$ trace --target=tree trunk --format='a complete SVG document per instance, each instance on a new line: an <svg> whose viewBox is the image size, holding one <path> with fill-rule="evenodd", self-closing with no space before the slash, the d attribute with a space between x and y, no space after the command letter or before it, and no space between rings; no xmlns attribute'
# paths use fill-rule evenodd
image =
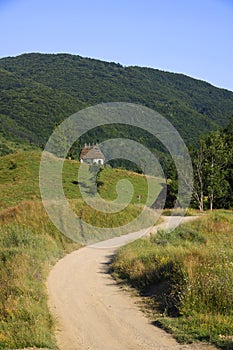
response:
<svg viewBox="0 0 233 350"><path fill-rule="evenodd" d="M199 202L199 209L202 213L204 210L204 205L203 194L201 194Z"/></svg>
<svg viewBox="0 0 233 350"><path fill-rule="evenodd" d="M214 196L212 193L209 198L210 200L210 209L212 212L213 208L213 202Z"/></svg>

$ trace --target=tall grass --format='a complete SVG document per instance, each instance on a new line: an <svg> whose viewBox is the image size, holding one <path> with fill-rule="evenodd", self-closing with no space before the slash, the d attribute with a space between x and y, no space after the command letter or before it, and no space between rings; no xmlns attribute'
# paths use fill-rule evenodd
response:
<svg viewBox="0 0 233 350"><path fill-rule="evenodd" d="M210 342L224 349L233 349L233 223L233 213L220 211L178 228L172 232L160 232L149 239L142 239L120 249L113 263L114 275L126 280L143 294L150 295L150 304L154 308L156 323L161 325L174 334L178 340L183 342L202 341Z"/></svg>
<svg viewBox="0 0 233 350"><path fill-rule="evenodd" d="M54 321L49 314L45 284L46 277L50 267L55 261L63 256L65 252L69 252L81 246L73 243L63 236L57 230L51 223L42 207L41 203L28 202L3 212L0 217L1 222L0 233L0 349L5 349L22 348L31 346L53 348L57 348L53 334Z"/></svg>

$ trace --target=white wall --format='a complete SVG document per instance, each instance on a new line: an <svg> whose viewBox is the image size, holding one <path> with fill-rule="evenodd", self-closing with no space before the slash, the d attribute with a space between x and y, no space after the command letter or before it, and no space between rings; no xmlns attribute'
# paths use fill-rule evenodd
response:
<svg viewBox="0 0 233 350"><path fill-rule="evenodd" d="M104 164L104 160L102 159L93 159L93 163L99 164L103 165Z"/></svg>

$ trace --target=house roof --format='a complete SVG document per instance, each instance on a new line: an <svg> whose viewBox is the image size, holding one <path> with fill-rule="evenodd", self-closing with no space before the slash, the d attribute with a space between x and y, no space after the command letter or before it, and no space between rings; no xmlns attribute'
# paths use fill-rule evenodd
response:
<svg viewBox="0 0 233 350"><path fill-rule="evenodd" d="M98 146L96 145L94 146L85 146L82 150L80 154L80 159L102 159L104 160L105 158L103 154L100 150Z"/></svg>

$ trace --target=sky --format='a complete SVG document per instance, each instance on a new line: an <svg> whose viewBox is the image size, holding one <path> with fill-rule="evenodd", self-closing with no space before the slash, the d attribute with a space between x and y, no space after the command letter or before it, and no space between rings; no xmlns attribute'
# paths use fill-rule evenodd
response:
<svg viewBox="0 0 233 350"><path fill-rule="evenodd" d="M125 66L133 65L156 68L167 71L185 74L208 82L214 85L233 91L233 0L64 0L0 0L0 57L13 56L28 52L56 53L69 53L119 63Z"/></svg>

